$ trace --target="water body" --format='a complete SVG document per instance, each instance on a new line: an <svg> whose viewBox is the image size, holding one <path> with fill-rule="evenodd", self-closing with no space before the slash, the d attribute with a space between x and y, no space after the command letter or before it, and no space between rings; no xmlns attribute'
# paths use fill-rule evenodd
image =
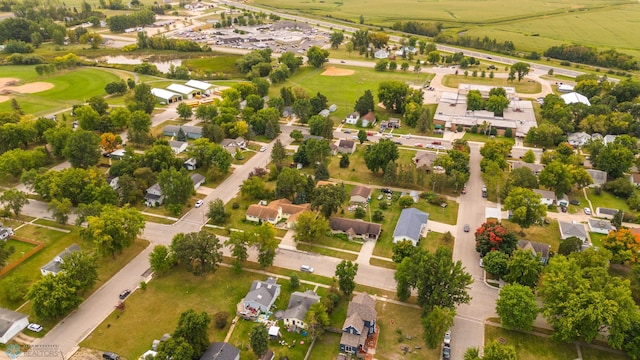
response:
<svg viewBox="0 0 640 360"><path fill-rule="evenodd" d="M135 65L147 62L156 66L158 70L164 73L168 73L171 63L176 67L182 65L182 59L175 59L164 61L144 61L144 59L140 57L129 57L120 55L118 56L106 56L96 59L100 62L105 62L109 64L116 64Z"/></svg>

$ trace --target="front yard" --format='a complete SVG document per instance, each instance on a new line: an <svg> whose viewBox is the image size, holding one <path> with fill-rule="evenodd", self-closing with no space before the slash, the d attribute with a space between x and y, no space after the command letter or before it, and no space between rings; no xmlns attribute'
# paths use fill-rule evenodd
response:
<svg viewBox="0 0 640 360"><path fill-rule="evenodd" d="M502 223L506 228L514 232L519 240L527 240L551 245L551 251L557 252L560 242L560 235L558 222L555 220L551 220L549 224L545 224L540 226L533 226L524 230L525 235L521 237L520 230L520 226L508 220L503 220Z"/></svg>

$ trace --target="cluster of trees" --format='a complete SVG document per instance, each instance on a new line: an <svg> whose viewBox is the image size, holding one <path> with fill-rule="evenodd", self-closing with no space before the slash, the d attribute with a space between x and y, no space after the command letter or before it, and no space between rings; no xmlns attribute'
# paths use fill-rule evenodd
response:
<svg viewBox="0 0 640 360"><path fill-rule="evenodd" d="M467 95L467 109L472 111L485 109L493 112L495 116L502 116L504 110L508 108L509 104L509 100L507 97L505 88L498 87L490 89L488 100L484 100L479 90L470 90Z"/></svg>
<svg viewBox="0 0 640 360"><path fill-rule="evenodd" d="M445 174L432 174L430 181L435 192L445 185L457 191L469 180L470 174L469 159L470 161L470 149L466 140L460 139L454 140L453 148L445 153L437 157L433 163L433 166L440 166L445 170Z"/></svg>
<svg viewBox="0 0 640 360"><path fill-rule="evenodd" d="M612 68L617 68L625 70L637 70L640 68L638 62L630 55L618 52L614 49L603 50L601 51L595 48L576 44L563 44L563 45L551 47L544 51L544 56L574 62L590 65Z"/></svg>
<svg viewBox="0 0 640 360"><path fill-rule="evenodd" d="M611 262L620 264L628 262L637 263L638 259L638 254L640 251L640 238L630 231L632 230L625 227L619 227L617 231L611 231L606 238L601 239L603 247L611 252Z"/></svg>
<svg viewBox="0 0 640 360"><path fill-rule="evenodd" d="M443 24L438 22L426 22L410 21L404 22L398 21L392 25L392 29L395 30L407 33L424 36L433 37L437 36L443 28Z"/></svg>
<svg viewBox="0 0 640 360"><path fill-rule="evenodd" d="M236 62L236 68L250 79L268 77L275 84L283 82L292 74L296 72L303 63L303 58L290 51L283 53L278 60L280 66L275 68L271 64L273 60L271 57L272 50L267 48L262 50L256 50L245 55ZM307 52L308 63L316 68L320 68L328 60L329 52L316 46L312 46Z"/></svg>
<svg viewBox="0 0 640 360"><path fill-rule="evenodd" d="M586 170L581 166L581 162L574 152L573 147L567 143L562 143L553 151L544 152L541 158L541 163L546 165L539 175L538 183L554 191L558 197L570 192L574 186L582 188L593 183L593 180Z"/></svg>
<svg viewBox="0 0 640 360"><path fill-rule="evenodd" d="M175 331L169 339L160 343L157 350L157 354L163 358L170 358L176 360L189 360L198 359L203 355L210 344L208 330L211 320L211 316L205 312L198 313L192 309L181 313ZM218 312L216 320L220 317Z"/></svg>
<svg viewBox="0 0 640 360"><path fill-rule="evenodd" d="M590 160L594 168L607 172L608 177L611 179L621 178L637 161L635 157L638 152L637 139L627 135L620 135L611 143L605 144L601 141L593 141L586 146L589 151L591 156Z"/></svg>
<svg viewBox="0 0 640 360"><path fill-rule="evenodd" d="M209 46L202 46L196 42L185 39L171 39L164 36L153 36L151 37L147 36L145 32L138 32L137 40L136 44L138 48L143 49L166 50L170 50L182 52L195 52L210 51Z"/></svg>
<svg viewBox="0 0 640 360"><path fill-rule="evenodd" d="M144 9L143 10L137 11L127 15L115 15L108 18L107 21L111 32L119 33L124 31L129 28L133 28L141 26L145 26L153 24L155 21L155 14L152 10Z"/></svg>
<svg viewBox="0 0 640 360"><path fill-rule="evenodd" d="M441 33L434 38L435 43L441 43L455 45L483 50L510 55L515 53L516 48L512 41L506 40L502 42L498 42L496 39L492 39L487 36L482 38L463 35L458 35L454 36Z"/></svg>
<svg viewBox="0 0 640 360"><path fill-rule="evenodd" d="M488 196L490 198L499 195L501 190L504 186L505 182L505 171L508 165L507 159L510 154L512 146L510 143L502 141L490 140L480 149L480 152L483 157L480 164L482 173L482 177L487 188Z"/></svg>

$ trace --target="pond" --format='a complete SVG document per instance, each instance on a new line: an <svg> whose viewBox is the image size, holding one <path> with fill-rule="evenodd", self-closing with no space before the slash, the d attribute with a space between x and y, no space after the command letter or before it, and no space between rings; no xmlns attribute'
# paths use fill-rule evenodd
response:
<svg viewBox="0 0 640 360"><path fill-rule="evenodd" d="M147 62L156 66L160 72L167 73L172 63L175 67L182 65L182 59L175 59L164 61L144 61L144 58L138 57L129 57L120 55L118 56L107 56L101 57L96 60L99 62L105 62L109 64L116 64L135 65Z"/></svg>

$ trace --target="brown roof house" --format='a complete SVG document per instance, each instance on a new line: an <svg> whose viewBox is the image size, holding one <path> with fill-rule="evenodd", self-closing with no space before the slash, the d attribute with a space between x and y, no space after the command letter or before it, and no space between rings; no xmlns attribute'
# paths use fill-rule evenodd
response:
<svg viewBox="0 0 640 360"><path fill-rule="evenodd" d="M375 309L375 301L371 296L366 293L361 293L353 297L355 298L348 304L347 317L342 329L343 331L340 343L340 352L350 354L366 354L367 350L367 339L377 332L376 319L377 321L377 312Z"/></svg>
<svg viewBox="0 0 640 360"><path fill-rule="evenodd" d="M362 127L367 127L375 124L376 120L375 114L373 112L369 112L360 118Z"/></svg>
<svg viewBox="0 0 640 360"><path fill-rule="evenodd" d="M639 187L640 187L640 174L634 173L635 174L631 174L630 179L631 182L634 186Z"/></svg>
<svg viewBox="0 0 640 360"><path fill-rule="evenodd" d="M524 240L518 240L518 249L528 250L532 252L533 256L541 256L541 263L547 264L549 259L550 245L541 243Z"/></svg>
<svg viewBox="0 0 640 360"><path fill-rule="evenodd" d="M375 240L380 236L381 230L381 225L379 224L358 220L336 217L330 218L330 226L333 233L342 233L347 234L350 239L357 237L366 240Z"/></svg>
<svg viewBox="0 0 640 360"><path fill-rule="evenodd" d="M544 169L544 165L542 164L528 163L521 161L516 161L511 163L511 169L512 171L519 168L527 168L532 171L534 175L538 176L543 169Z"/></svg>
<svg viewBox="0 0 640 360"><path fill-rule="evenodd" d="M355 152L356 148L356 142L352 140L347 140L343 139L338 141L337 150L338 154L339 153L353 154Z"/></svg>
<svg viewBox="0 0 640 360"><path fill-rule="evenodd" d="M259 204L253 204L248 207L246 214L246 220L254 222L268 222L275 225L283 219L287 219L287 226L290 226L294 222L298 214L310 209L310 204L303 204L299 205L293 204L287 199L278 199L280 200L275 200L266 205L266 201Z"/></svg>
<svg viewBox="0 0 640 360"><path fill-rule="evenodd" d="M417 169L427 171L425 172L444 173L444 168L436 166L434 168L433 164L436 159L439 155L438 153L430 151L418 151L413 159L413 161Z"/></svg>
<svg viewBox="0 0 640 360"><path fill-rule="evenodd" d="M360 185L356 185L353 189L350 195L350 202L355 203L366 203L370 200L371 190L371 189L365 186Z"/></svg>

